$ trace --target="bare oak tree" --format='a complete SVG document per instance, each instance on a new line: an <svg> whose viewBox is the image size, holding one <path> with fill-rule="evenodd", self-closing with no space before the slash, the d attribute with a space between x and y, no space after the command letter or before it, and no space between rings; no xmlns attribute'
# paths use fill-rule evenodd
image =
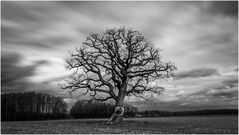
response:
<svg viewBox="0 0 239 135"><path fill-rule="evenodd" d="M116 100L116 109L120 108L123 109L124 100L126 96L136 95L141 95L146 92L150 92L160 94L164 88L157 86L151 84L156 79L170 77L176 68L173 63L162 63L159 50L151 43L146 40L142 34L131 29L127 29L123 27L118 29L109 29L102 33L92 34L83 42L81 47L75 50L67 61L67 68L75 71L69 78L64 86L61 87L64 89L70 89L70 93L79 90L84 91L83 94L87 94L91 96L93 100L105 101L111 99ZM117 114L117 109L109 120L109 121L116 122L122 122L123 118L122 113Z"/></svg>

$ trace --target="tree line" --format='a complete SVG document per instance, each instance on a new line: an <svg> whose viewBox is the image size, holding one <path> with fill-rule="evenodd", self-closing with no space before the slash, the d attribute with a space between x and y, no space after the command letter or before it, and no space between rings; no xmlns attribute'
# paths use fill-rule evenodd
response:
<svg viewBox="0 0 239 135"><path fill-rule="evenodd" d="M32 92L29 92L25 93L17 93L1 94L1 120L4 121L26 120L35 120L54 119L58 119L65 118L67 115L67 103L63 101L63 97L56 97L51 95L39 93Z"/></svg>
<svg viewBox="0 0 239 135"><path fill-rule="evenodd" d="M98 101L94 101L90 102L82 100L78 100L73 106L70 110L70 116L72 116L75 118L107 118L111 116L114 111L115 107L116 106L111 103L106 103ZM123 106L125 110L124 115L126 117L134 117L138 111L138 109L132 105L127 104Z"/></svg>
<svg viewBox="0 0 239 135"><path fill-rule="evenodd" d="M54 119L58 119L69 118L69 115L74 118L107 118L111 116L115 109L115 105L111 103L107 103L99 101L94 101L90 102L82 100L79 100L74 104L69 113L67 111L67 104L62 97L56 97L51 95L39 93L31 92L26 93L17 93L1 94L1 120L4 121L28 120L39 120ZM222 109L206 110L186 111L174 112L154 110L147 110L139 112L137 107L128 104L124 104L124 117L150 117L173 116L182 116L205 115L238 115L238 109Z"/></svg>
<svg viewBox="0 0 239 135"><path fill-rule="evenodd" d="M24 93L17 93L1 94L1 121L8 121L31 120L37 120L58 119L62 119L71 117L76 118L107 118L111 116L114 111L115 107L112 103L106 103L98 101L94 101L90 102L82 100L78 100L71 109L69 113L67 111L67 104L62 97L56 97L51 95L39 93L31 92ZM138 108L128 104L124 105L125 110L124 117L135 117L136 113L138 112Z"/></svg>
<svg viewBox="0 0 239 135"><path fill-rule="evenodd" d="M167 111L151 110L147 110L140 112L139 112L135 115L138 117L152 117L169 116L186 116L203 115L237 115L238 113L238 109L212 109L210 110L201 110L189 111L185 111L171 112Z"/></svg>

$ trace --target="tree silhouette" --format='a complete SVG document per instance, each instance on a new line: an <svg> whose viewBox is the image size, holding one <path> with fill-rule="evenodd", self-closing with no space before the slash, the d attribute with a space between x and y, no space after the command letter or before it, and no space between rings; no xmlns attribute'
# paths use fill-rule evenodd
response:
<svg viewBox="0 0 239 135"><path fill-rule="evenodd" d="M118 29L109 29L102 33L92 34L83 42L81 48L76 48L67 61L67 69L75 71L69 77L65 84L61 86L64 89L70 89L70 93L71 93L77 90L84 90L83 95L90 95L93 100L105 101L112 99L116 101L116 108L123 107L125 96L129 96L133 95L137 96L142 94L145 92L150 92L160 94L164 88L152 85L151 82L159 78L170 77L176 68L173 63L162 63L159 51L153 44L146 40L142 34L136 31L122 27ZM114 113L108 121L117 122L121 122L124 118Z"/></svg>
<svg viewBox="0 0 239 135"><path fill-rule="evenodd" d="M67 104L68 103L64 102L63 98L51 96L51 95L32 92L27 92L29 93L17 93L1 94L1 119L2 121L17 120L35 120L54 119L58 119L65 118L67 113Z"/></svg>
<svg viewBox="0 0 239 135"><path fill-rule="evenodd" d="M75 118L103 118L110 117L110 115L114 112L114 108L115 108L113 104L107 103L101 102L103 101L98 101L88 102L84 100L78 100L78 101L74 103L74 104L70 110L70 115L74 117ZM124 105L125 111L124 115L127 117L134 117L136 114L138 110L137 108L131 105L127 104Z"/></svg>
<svg viewBox="0 0 239 135"><path fill-rule="evenodd" d="M88 102L83 100L78 100L70 110L70 115L74 117L75 118L103 118L110 117L114 110L114 105L108 103L104 103L99 101Z"/></svg>

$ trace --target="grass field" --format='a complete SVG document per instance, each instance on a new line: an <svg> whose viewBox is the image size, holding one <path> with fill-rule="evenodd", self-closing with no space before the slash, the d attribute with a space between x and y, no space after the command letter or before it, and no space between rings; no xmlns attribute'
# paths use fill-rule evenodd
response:
<svg viewBox="0 0 239 135"><path fill-rule="evenodd" d="M172 133L183 134L187 133L191 134L195 134L199 133L204 134L210 133L219 134L238 134L238 116L199 116L197 117L170 117L148 118L131 118L125 119L124 123L119 125L112 125L105 123L106 119L84 119L62 120L36 121L29 121L7 122L1 122L1 133L4 134L35 134L33 133L40 134L59 134L57 133L64 134L87 134L85 133L95 134L93 133L101 134L105 133L110 134L116 133L125 134L129 133L134 134L148 134L152 133L157 134L167 134L165 133L174 134Z"/></svg>

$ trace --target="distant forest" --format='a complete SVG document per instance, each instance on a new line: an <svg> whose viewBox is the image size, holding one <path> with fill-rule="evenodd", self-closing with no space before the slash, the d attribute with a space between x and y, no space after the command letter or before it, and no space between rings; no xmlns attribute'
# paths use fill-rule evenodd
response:
<svg viewBox="0 0 239 135"><path fill-rule="evenodd" d="M70 116L72 116L75 118L108 118L112 115L114 111L115 105L109 103L99 102L91 102L80 100L78 101L77 101L71 109L70 112ZM134 117L138 111L139 110L135 107L131 105L126 104L124 107L125 108L124 117Z"/></svg>
<svg viewBox="0 0 239 135"><path fill-rule="evenodd" d="M75 103L68 113L67 110L67 103L60 97L56 97L51 95L32 92L26 93L19 93L1 94L1 120L4 121L30 120L41 120L54 119L77 118L109 118L113 112L115 107L113 104L101 102L97 102L95 101L91 102L80 100ZM128 104L124 106L125 110L124 117L152 117L175 116L184 116L207 115L238 115L238 109L224 109L204 110L190 111L172 112L166 111L152 110L138 111L138 108Z"/></svg>
<svg viewBox="0 0 239 135"><path fill-rule="evenodd" d="M204 110L188 111L171 112L167 111L152 110L148 110L140 112L137 113L136 117L152 117L169 116L188 116L205 115L237 115L238 113L238 109L214 109L212 110Z"/></svg>
<svg viewBox="0 0 239 135"><path fill-rule="evenodd" d="M26 120L37 120L54 119L58 119L65 118L67 114L67 103L65 103L61 97L57 97L45 94L37 93L33 92L30 92L26 93L19 93L1 94L1 120L4 121Z"/></svg>

